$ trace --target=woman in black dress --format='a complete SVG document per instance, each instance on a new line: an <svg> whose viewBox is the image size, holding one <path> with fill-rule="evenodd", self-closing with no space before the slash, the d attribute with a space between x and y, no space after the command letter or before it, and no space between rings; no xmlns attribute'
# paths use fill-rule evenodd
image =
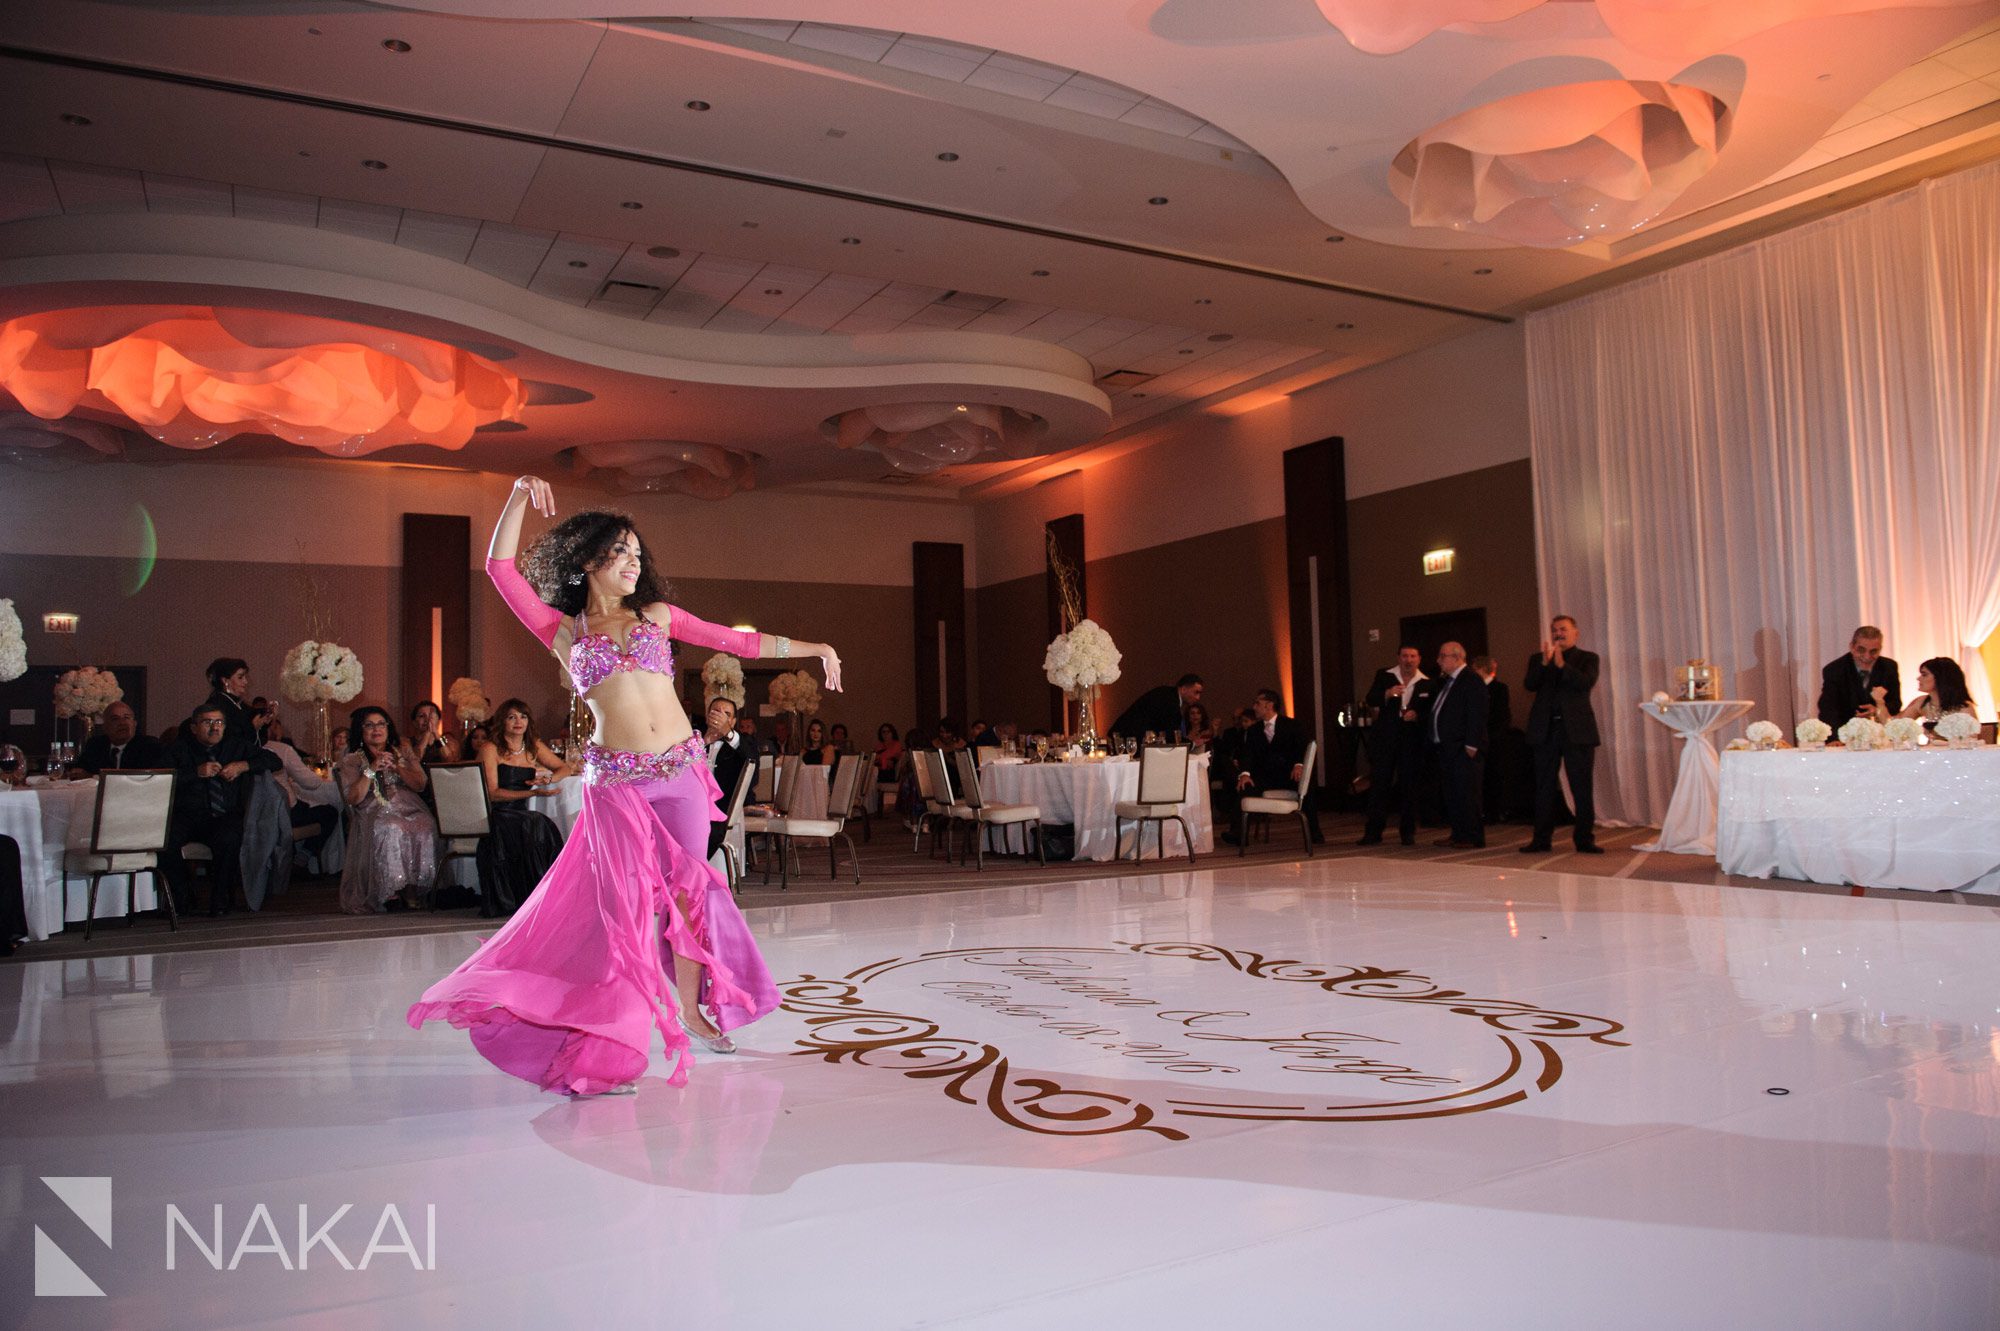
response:
<svg viewBox="0 0 2000 1331"><path fill-rule="evenodd" d="M562 849L563 837L550 817L528 807L527 800L570 773L569 767L538 737L527 704L512 697L501 705L492 721L494 740L481 746L479 753L491 805L491 833L480 841L476 859L482 888L481 915L511 914L527 899Z"/></svg>

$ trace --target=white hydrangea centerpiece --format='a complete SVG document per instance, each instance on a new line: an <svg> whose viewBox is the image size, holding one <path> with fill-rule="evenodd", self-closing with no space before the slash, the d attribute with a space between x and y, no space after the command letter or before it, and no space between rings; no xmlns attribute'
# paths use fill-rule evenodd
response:
<svg viewBox="0 0 2000 1331"><path fill-rule="evenodd" d="M1899 716L1888 721L1883 729L1889 742L1896 748L1903 749L1913 747L1922 736L1922 725L1916 718Z"/></svg>
<svg viewBox="0 0 2000 1331"><path fill-rule="evenodd" d="M287 655L282 665L279 682L280 690L288 700L302 704L347 703L358 695L363 684L363 668L357 656L349 649L336 643L308 639L295 646Z"/></svg>
<svg viewBox="0 0 2000 1331"><path fill-rule="evenodd" d="M1814 750L1823 748L1833 732L1829 725L1815 716L1799 722L1795 729L1795 737L1802 748Z"/></svg>
<svg viewBox="0 0 2000 1331"><path fill-rule="evenodd" d="M455 707L458 720L465 724L476 724L487 720L491 714L491 703L481 682L473 677L459 677L450 685L446 699Z"/></svg>
<svg viewBox="0 0 2000 1331"><path fill-rule="evenodd" d="M0 682L9 682L22 676L27 670L26 646L23 626L11 598L0 598Z"/></svg>
<svg viewBox="0 0 2000 1331"><path fill-rule="evenodd" d="M772 679L767 699L775 710L796 713L802 717L816 715L821 705L821 694L817 682L804 670L781 673Z"/></svg>
<svg viewBox="0 0 2000 1331"><path fill-rule="evenodd" d="M1120 679L1122 657L1108 632L1093 620L1087 618L1078 622L1069 632L1059 635L1048 645L1044 661L1045 677L1053 685L1074 697Z"/></svg>
<svg viewBox="0 0 2000 1331"><path fill-rule="evenodd" d="M701 670L702 691L704 699L726 698L740 709L746 701L745 677L741 660L735 656L727 653L716 653L705 662Z"/></svg>
<svg viewBox="0 0 2000 1331"><path fill-rule="evenodd" d="M53 691L56 716L60 718L82 717L95 722L111 704L123 699L123 691L113 672L85 665L62 674Z"/></svg>
<svg viewBox="0 0 2000 1331"><path fill-rule="evenodd" d="M1959 711L1947 714L1940 718L1935 727L1935 735L1955 746L1977 741L1981 729L1979 720L1969 712ZM4 677L4 671L0 671L0 677Z"/></svg>
<svg viewBox="0 0 2000 1331"><path fill-rule="evenodd" d="M1837 733L1842 743L1849 751L1862 752L1883 747L1887 737L1883 726L1865 717L1854 717L1843 724Z"/></svg>
<svg viewBox="0 0 2000 1331"><path fill-rule="evenodd" d="M1760 720L1746 727L1745 737L1754 747L1768 749L1776 746L1782 740L1782 732L1779 726L1768 720Z"/></svg>
<svg viewBox="0 0 2000 1331"><path fill-rule="evenodd" d="M1654 706L1664 708L1670 705L1673 700L1666 691L1655 691L1650 699Z"/></svg>

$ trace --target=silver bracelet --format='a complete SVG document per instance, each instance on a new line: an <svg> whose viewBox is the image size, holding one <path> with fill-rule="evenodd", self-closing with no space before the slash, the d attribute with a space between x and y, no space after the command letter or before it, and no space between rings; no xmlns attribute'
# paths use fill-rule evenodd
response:
<svg viewBox="0 0 2000 1331"><path fill-rule="evenodd" d="M780 658L789 658L791 654L792 642L790 638L779 635L773 635L775 657Z"/></svg>

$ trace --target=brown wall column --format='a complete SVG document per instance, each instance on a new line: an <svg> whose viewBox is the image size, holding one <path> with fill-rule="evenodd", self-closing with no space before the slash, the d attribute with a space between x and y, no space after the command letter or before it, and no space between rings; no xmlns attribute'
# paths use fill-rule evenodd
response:
<svg viewBox="0 0 2000 1331"><path fill-rule="evenodd" d="M1341 707L1355 699L1351 622L1351 595L1343 440L1335 437L1287 450L1283 458L1287 573L1294 710L1311 737L1321 740L1323 781L1336 796L1345 794L1353 775L1353 757L1332 722Z"/></svg>
<svg viewBox="0 0 2000 1331"><path fill-rule="evenodd" d="M953 714L961 727L969 725L966 662L966 598L964 582L964 546L958 543L913 542L913 616L916 713L919 725L933 729L942 715Z"/></svg>
<svg viewBox="0 0 2000 1331"><path fill-rule="evenodd" d="M470 674L470 520L467 516L405 513L402 520L401 606L400 610L401 694L389 704L400 722L407 708L428 697L446 709L446 725L456 721L442 694L454 679Z"/></svg>

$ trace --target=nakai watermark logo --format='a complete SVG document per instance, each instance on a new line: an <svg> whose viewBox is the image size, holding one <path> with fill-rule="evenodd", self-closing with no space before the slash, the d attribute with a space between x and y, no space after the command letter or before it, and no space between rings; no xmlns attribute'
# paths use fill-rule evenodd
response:
<svg viewBox="0 0 2000 1331"><path fill-rule="evenodd" d="M435 1204L425 1204L415 1225L394 1202L382 1206L368 1228L369 1213L348 1202L328 1211L301 1202L295 1207L257 1203L246 1213L216 1203L206 1208L166 1203L164 1209L164 1270L208 1269L234 1272L248 1262L295 1272L318 1270L368 1271L377 1262L399 1270L405 1261L413 1271L437 1270L437 1216ZM41 1182L97 1237L108 1254L113 1246L112 1180L108 1177L42 1177ZM40 1297L104 1297L104 1291L74 1256L36 1225L35 1292Z"/></svg>

